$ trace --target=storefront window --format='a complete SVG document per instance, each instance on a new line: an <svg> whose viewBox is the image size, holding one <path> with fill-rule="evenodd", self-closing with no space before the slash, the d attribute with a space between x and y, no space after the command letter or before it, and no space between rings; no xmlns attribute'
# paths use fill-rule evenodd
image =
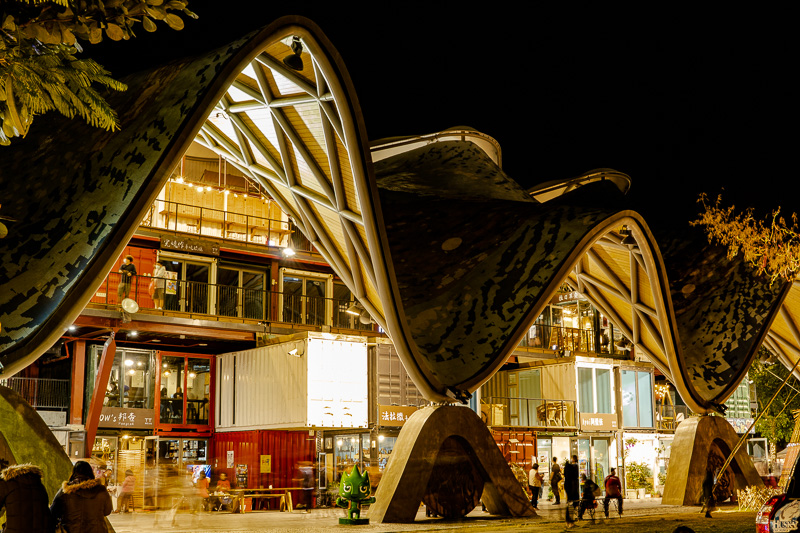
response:
<svg viewBox="0 0 800 533"><path fill-rule="evenodd" d="M624 427L653 427L652 379L650 372L641 372L630 370L621 370L620 374L621 380L623 423Z"/></svg>
<svg viewBox="0 0 800 533"><path fill-rule="evenodd" d="M579 410L583 413L604 413L608 414L612 413L611 390L611 370L607 368L592 368L578 367Z"/></svg>
<svg viewBox="0 0 800 533"><path fill-rule="evenodd" d="M179 424L183 423L184 385L184 357L179 357L166 356L162 358L160 402L160 423L175 424Z"/></svg>
<svg viewBox="0 0 800 533"><path fill-rule="evenodd" d="M188 361L188 371L186 383L187 424L207 425L209 420L210 384L210 359L190 358Z"/></svg>

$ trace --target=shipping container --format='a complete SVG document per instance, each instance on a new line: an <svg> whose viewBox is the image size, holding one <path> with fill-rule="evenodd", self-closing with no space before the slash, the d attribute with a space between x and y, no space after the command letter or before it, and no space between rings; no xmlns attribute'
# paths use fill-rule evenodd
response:
<svg viewBox="0 0 800 533"><path fill-rule="evenodd" d="M366 428L368 424L368 378L366 338L324 333L308 332L269 340L267 346L249 350L218 355L216 371L217 422L216 431L221 432L255 429Z"/></svg>
<svg viewBox="0 0 800 533"><path fill-rule="evenodd" d="M271 430L254 430L217 433L211 439L212 486L221 472L225 472L236 488L280 488L300 487L300 482L298 468L301 462L314 463L316 456L316 435L313 430L293 431ZM255 508L277 508L278 503L274 498L255 503ZM299 490L291 491L293 502L300 502ZM318 465L314 464L315 474ZM263 502L269 502L269 507Z"/></svg>

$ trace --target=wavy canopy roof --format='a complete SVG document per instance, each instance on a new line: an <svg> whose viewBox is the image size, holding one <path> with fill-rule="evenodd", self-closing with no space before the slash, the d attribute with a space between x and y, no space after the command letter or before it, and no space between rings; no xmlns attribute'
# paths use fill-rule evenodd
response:
<svg viewBox="0 0 800 533"><path fill-rule="evenodd" d="M130 90L110 100L121 115L122 131L112 135L74 122L42 121L28 138L0 152L4 214L17 219L2 246L0 273L0 361L10 375L27 366L57 339L81 311L125 245L181 155L195 139L262 184L292 218L392 340L417 387L431 400L462 398L485 382L501 365L565 279L603 311L674 384L693 411L712 411L733 392L769 330L768 345L788 363L800 357L797 317L800 301L794 286L770 285L678 223L678 234L654 234L639 213L624 206L620 189L627 189L627 176L603 170L585 178L550 184L537 202L499 169L487 138L464 128L460 139L408 145L373 164L356 95L340 57L318 28L307 19L285 18L216 52L157 68L126 79ZM295 36L303 42L303 70L292 70L283 64ZM624 225L632 233L626 240L620 231Z"/></svg>

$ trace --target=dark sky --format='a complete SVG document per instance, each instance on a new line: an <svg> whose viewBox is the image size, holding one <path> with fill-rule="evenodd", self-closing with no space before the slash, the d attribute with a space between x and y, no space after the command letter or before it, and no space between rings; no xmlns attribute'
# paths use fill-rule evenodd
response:
<svg viewBox="0 0 800 533"><path fill-rule="evenodd" d="M503 170L526 188L542 181L575 176L593 168L610 167L630 174L633 182L630 194L637 204L648 203L664 213L694 213L697 195L704 191L714 196L725 188L724 199L739 206L750 205L766 211L781 204L785 211L798 211L795 178L787 162L796 144L796 106L789 93L796 65L797 38L788 26L788 13L747 11L719 12L585 9L574 3L560 10L512 6L504 2L485 3L480 10L470 9L465 2L407 2L394 4L345 2L298 2L288 5L244 8L252 3L190 0L190 7L202 18L187 21L185 31L174 32L165 27L145 38L104 48L108 66L118 71L223 43L286 14L300 14L315 20L341 53L358 93L370 139L433 132L457 125L469 125L497 139L503 148Z"/></svg>

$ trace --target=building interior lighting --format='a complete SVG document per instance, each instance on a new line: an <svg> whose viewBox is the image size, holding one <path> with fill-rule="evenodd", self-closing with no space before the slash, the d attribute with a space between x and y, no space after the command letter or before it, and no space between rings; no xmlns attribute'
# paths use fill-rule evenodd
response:
<svg viewBox="0 0 800 533"><path fill-rule="evenodd" d="M134 361L131 359L126 359L125 361L125 365L129 367L134 365Z"/></svg>
<svg viewBox="0 0 800 533"><path fill-rule="evenodd" d="M68 330L72 332L76 331L77 327L74 325L70 325L68 328Z"/></svg>
<svg viewBox="0 0 800 533"><path fill-rule="evenodd" d="M301 56L303 49L303 47L299 36L293 36L291 46L292 54L283 59L283 63L290 68L297 71L302 71L304 64Z"/></svg>
<svg viewBox="0 0 800 533"><path fill-rule="evenodd" d="M285 257L291 257L295 255L296 254L294 250L290 247L285 247L282 252Z"/></svg>
<svg viewBox="0 0 800 533"><path fill-rule="evenodd" d="M133 337L137 337L138 335L138 331L133 330L128 333L128 336Z"/></svg>

